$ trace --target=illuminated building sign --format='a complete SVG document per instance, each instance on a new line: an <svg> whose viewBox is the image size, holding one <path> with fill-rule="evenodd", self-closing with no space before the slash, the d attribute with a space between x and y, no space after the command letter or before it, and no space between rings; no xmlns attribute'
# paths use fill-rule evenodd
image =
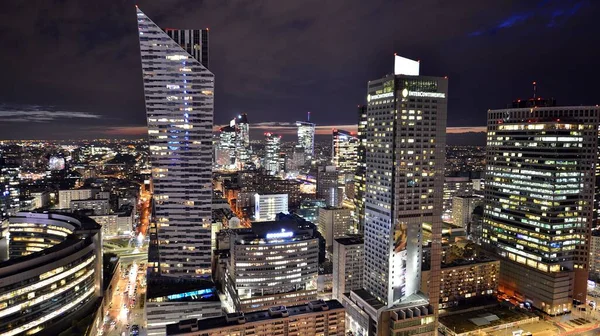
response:
<svg viewBox="0 0 600 336"><path fill-rule="evenodd" d="M189 297L195 297L199 296L203 298L206 298L211 296L214 295L214 289L210 288L206 289L204 289L193 291L183 293L175 294L167 296L167 300L174 300Z"/></svg>
<svg viewBox="0 0 600 336"><path fill-rule="evenodd" d="M266 236L267 239L274 239L289 238L293 237L293 232L289 231L284 230L286 229L281 229L281 232L279 232L267 233Z"/></svg>
<svg viewBox="0 0 600 336"><path fill-rule="evenodd" d="M387 92L385 93L372 95L368 95L367 98L368 101L385 98L392 97L394 96L394 93L392 92Z"/></svg>
<svg viewBox="0 0 600 336"><path fill-rule="evenodd" d="M446 98L445 93L439 92L426 92L412 91L408 91L408 96L419 97L441 98Z"/></svg>

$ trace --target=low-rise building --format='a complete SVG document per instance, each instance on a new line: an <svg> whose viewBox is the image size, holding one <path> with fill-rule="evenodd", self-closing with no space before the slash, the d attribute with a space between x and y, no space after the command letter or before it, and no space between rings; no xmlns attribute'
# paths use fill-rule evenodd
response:
<svg viewBox="0 0 600 336"><path fill-rule="evenodd" d="M440 297L439 308L447 308L463 304L473 300L486 297L489 298L497 294L500 270L500 261L486 258L477 258L470 260L456 260L448 264L443 263L441 268L440 289ZM429 293L428 282L430 271L424 267L422 274L421 292L425 293Z"/></svg>
<svg viewBox="0 0 600 336"><path fill-rule="evenodd" d="M167 326L167 335L196 336L260 335L284 336L301 335L318 335L341 336L345 335L345 308L336 300L315 300L306 304L291 306L278 306L265 310L248 313L234 313L221 317L208 319L200 321L193 319L183 321Z"/></svg>
<svg viewBox="0 0 600 336"><path fill-rule="evenodd" d="M217 317L222 315L221 303L218 296L216 289L211 282L203 280L185 279L163 278L153 278L148 284L146 298L145 312L147 324L147 335L152 336L165 335L167 325L192 318L198 320L209 318Z"/></svg>

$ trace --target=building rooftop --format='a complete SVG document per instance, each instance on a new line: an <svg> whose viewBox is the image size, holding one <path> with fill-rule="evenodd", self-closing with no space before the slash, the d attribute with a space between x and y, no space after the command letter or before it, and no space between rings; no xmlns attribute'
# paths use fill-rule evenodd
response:
<svg viewBox="0 0 600 336"><path fill-rule="evenodd" d="M353 236L343 237L335 239L336 242L343 245L349 245L364 244L364 240L363 236L359 235L355 235L357 236Z"/></svg>
<svg viewBox="0 0 600 336"><path fill-rule="evenodd" d="M220 300L216 294L215 284L212 281L200 279L175 278L169 277L162 277L153 277L149 280L147 288L147 299L154 299L163 297L167 299L167 301L187 301L191 300L214 301Z"/></svg>
<svg viewBox="0 0 600 336"><path fill-rule="evenodd" d="M501 325L531 318L537 316L531 313L518 309L512 309L499 305L496 306L482 309L449 315L439 316L439 323L458 334L472 332L482 328L486 328Z"/></svg>
<svg viewBox="0 0 600 336"><path fill-rule="evenodd" d="M288 317L295 316L321 311L325 311L344 308L342 304L336 300L330 300L326 301L320 300L316 300L303 305L287 307L281 306L272 307L268 310L258 311L244 314L242 313L234 313L219 317L200 320L191 319L172 324L166 326L167 335L182 335L192 332L192 329L200 331L237 325L242 325L246 323L257 322L271 320L283 319Z"/></svg>

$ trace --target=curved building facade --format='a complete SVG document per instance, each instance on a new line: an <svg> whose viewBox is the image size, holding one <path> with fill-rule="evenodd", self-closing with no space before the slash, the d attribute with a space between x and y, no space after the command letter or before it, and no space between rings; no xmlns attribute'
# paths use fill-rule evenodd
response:
<svg viewBox="0 0 600 336"><path fill-rule="evenodd" d="M62 214L29 212L21 212L9 218L8 225L4 230L1 256L4 260L0 262L0 335L57 334L71 326L71 321L90 312L102 292L102 262L100 225L88 218Z"/></svg>

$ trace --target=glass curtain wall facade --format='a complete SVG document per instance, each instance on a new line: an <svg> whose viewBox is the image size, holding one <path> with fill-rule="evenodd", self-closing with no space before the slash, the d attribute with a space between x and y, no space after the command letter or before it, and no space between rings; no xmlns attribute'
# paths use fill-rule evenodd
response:
<svg viewBox="0 0 600 336"><path fill-rule="evenodd" d="M571 300L586 296L586 286L589 264L589 245L593 214L593 206L595 183L594 169L597 159L597 133L600 111L598 107L533 107L488 111L487 158L483 238L483 243L513 263L511 268L502 266L505 270L513 269L522 274L528 269L557 280L549 280L548 286L531 287L526 279L519 278L517 274L502 272L501 287L509 287L538 308L553 314L569 309ZM574 272L573 298L569 297L568 292L562 297L552 295L562 279L560 273Z"/></svg>
<svg viewBox="0 0 600 336"><path fill-rule="evenodd" d="M137 7L137 15L147 117L154 192L155 241L158 249L157 260L148 260L162 276L188 276L209 278L211 273L211 213L212 191L211 179L214 76L200 60L192 56L141 11Z"/></svg>

